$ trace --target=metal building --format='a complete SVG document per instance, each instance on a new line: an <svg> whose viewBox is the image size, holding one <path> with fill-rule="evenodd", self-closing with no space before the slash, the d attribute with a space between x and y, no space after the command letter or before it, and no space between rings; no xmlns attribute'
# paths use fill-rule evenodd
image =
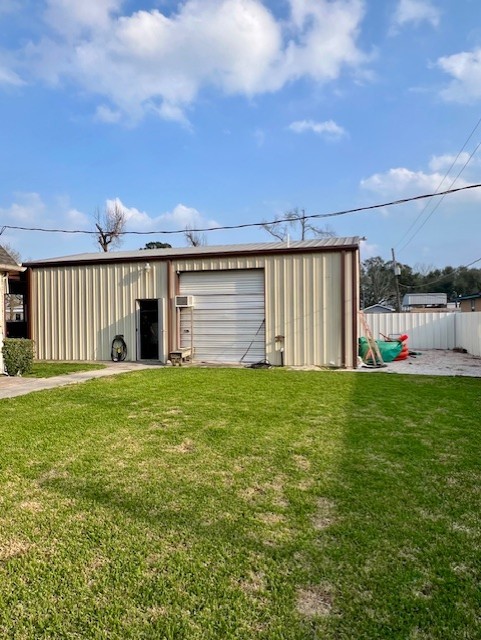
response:
<svg viewBox="0 0 481 640"><path fill-rule="evenodd" d="M408 293L403 296L402 305L403 310L409 311L417 309L427 309L438 308L447 309L447 293Z"/></svg>
<svg viewBox="0 0 481 640"><path fill-rule="evenodd" d="M253 363L266 359L273 365L314 365L352 368L357 362L357 313L359 306L359 237L322 239L306 241L147 250L76 255L27 263L30 301L29 327L36 346L36 357L47 360L110 360L112 338L123 334L128 351L127 360L155 360L166 362L172 352L181 349L191 352L193 362L232 363Z"/></svg>

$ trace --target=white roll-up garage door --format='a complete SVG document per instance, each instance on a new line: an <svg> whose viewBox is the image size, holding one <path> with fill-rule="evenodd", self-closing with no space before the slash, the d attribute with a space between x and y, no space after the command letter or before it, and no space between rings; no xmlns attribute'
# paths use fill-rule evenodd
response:
<svg viewBox="0 0 481 640"><path fill-rule="evenodd" d="M180 274L180 295L193 295L194 307L180 309L180 327L181 347L194 347L194 361L237 363L253 363L265 359L265 314L264 291L264 273L262 269L200 272L185 272Z"/></svg>

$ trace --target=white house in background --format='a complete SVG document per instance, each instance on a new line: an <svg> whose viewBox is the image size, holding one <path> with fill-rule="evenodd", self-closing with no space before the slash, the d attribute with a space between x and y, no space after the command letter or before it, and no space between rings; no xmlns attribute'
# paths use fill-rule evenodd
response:
<svg viewBox="0 0 481 640"><path fill-rule="evenodd" d="M20 272L25 271L25 268L19 265L9 253L0 245L0 375L3 370L3 343L6 333L5 299L5 295L9 293L9 277Z"/></svg>
<svg viewBox="0 0 481 640"><path fill-rule="evenodd" d="M37 358L51 360L110 360L112 339L121 334L127 347L127 360L151 360L165 363L176 350L190 350L194 361L212 363L255 363L265 359L274 365L312 365L351 368L357 364L357 317L359 306L359 238L333 238L306 241L178 248L83 254L29 262L27 276L29 286L28 327L35 344Z"/></svg>

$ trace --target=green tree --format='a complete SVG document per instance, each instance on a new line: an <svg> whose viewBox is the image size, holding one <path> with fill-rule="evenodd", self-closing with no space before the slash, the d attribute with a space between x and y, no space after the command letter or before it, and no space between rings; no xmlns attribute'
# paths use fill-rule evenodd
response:
<svg viewBox="0 0 481 640"><path fill-rule="evenodd" d="M144 247L141 248L141 250L160 249L172 248L172 247L169 243L165 243L158 241L152 241L147 243L146 243Z"/></svg>
<svg viewBox="0 0 481 640"><path fill-rule="evenodd" d="M396 298L395 277L390 263L383 260L380 256L375 256L364 260L361 265L361 305L365 307L378 303L393 304Z"/></svg>

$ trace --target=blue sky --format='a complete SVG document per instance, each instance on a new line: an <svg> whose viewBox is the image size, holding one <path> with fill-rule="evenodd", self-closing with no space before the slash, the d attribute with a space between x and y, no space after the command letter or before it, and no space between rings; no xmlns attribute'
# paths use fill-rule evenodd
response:
<svg viewBox="0 0 481 640"><path fill-rule="evenodd" d="M95 212L115 201L125 209L128 231L170 230L271 220L298 206L309 214L320 214L448 189L458 174L454 187L481 182L481 152L474 152L481 139L481 125L469 139L481 116L481 19L478 0L144 0L0 0L0 225L93 230ZM420 267L468 264L481 256L481 188L443 198L329 219L329 226L338 236L366 235L362 257L379 255L389 260L392 246L401 262ZM17 250L24 260L98 250L92 237L6 230L0 240ZM238 231L217 231L207 234L208 245L271 240L266 232L257 228ZM177 247L187 244L182 235L126 236L121 249L138 249L150 240L164 240Z"/></svg>

